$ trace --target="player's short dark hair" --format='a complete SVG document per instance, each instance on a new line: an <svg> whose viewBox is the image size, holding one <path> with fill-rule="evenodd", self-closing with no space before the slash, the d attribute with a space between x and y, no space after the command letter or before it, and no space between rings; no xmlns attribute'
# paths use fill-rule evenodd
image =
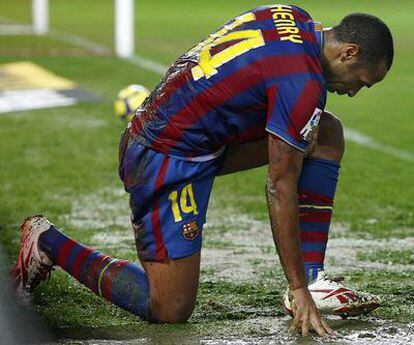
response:
<svg viewBox="0 0 414 345"><path fill-rule="evenodd" d="M365 66L373 68L378 66L378 64L385 60L388 70L390 69L393 61L394 53L393 40L392 35L387 25L381 20L375 16L369 14L359 13L352 13L343 18L339 25L333 27L333 32L336 39L341 42L358 44L360 51L360 63Z"/></svg>

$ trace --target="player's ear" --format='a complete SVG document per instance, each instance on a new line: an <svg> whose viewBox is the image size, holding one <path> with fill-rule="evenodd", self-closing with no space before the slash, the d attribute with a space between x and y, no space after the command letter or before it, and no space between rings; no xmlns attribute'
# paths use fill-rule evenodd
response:
<svg viewBox="0 0 414 345"><path fill-rule="evenodd" d="M358 45L353 43L347 43L343 45L341 53L341 61L344 62L353 62L357 60L359 56L360 49Z"/></svg>

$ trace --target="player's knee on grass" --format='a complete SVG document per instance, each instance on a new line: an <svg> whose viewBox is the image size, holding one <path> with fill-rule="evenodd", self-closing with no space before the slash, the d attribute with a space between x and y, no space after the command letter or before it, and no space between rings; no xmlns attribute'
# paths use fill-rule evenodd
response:
<svg viewBox="0 0 414 345"><path fill-rule="evenodd" d="M200 251L190 256L180 259L167 261L162 263L158 262L142 262L147 274L150 288L149 307L152 322L157 323L181 323L186 321L192 314L195 305L199 280Z"/></svg>
<svg viewBox="0 0 414 345"><path fill-rule="evenodd" d="M150 303L151 307L151 321L155 323L167 323L172 324L179 323L183 323L187 321L191 315L194 309L195 301L183 300L178 298L172 301L159 301L152 299Z"/></svg>
<svg viewBox="0 0 414 345"><path fill-rule="evenodd" d="M153 323L168 323L173 324L186 322L189 318L194 310L196 299L197 290L192 287L191 281L189 285L185 284L181 288L168 284L167 292L162 285L161 289L157 287L150 292L150 312Z"/></svg>
<svg viewBox="0 0 414 345"><path fill-rule="evenodd" d="M325 111L321 117L318 132L316 144L309 153L308 156L312 158L316 158L337 161L335 162L340 162L344 153L345 148L343 131L343 127L341 121L335 115L330 112Z"/></svg>

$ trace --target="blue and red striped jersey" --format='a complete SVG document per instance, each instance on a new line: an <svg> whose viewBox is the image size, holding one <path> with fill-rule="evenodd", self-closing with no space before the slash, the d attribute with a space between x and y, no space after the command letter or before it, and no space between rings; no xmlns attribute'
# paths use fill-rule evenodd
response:
<svg viewBox="0 0 414 345"><path fill-rule="evenodd" d="M173 157L199 161L212 159L222 153L227 144L260 140L270 132L300 150L305 150L308 144L307 137L318 122L326 101L326 88L321 66L322 40L322 29L320 24L314 22L308 13L298 7L282 5L270 5L253 9L229 21L179 58L139 109L129 125L129 131L132 138L157 151Z"/></svg>

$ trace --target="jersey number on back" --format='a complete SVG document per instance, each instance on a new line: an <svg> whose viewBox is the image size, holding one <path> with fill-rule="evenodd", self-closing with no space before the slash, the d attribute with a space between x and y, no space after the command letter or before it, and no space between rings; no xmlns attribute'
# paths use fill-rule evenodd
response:
<svg viewBox="0 0 414 345"><path fill-rule="evenodd" d="M196 81L204 77L208 79L217 73L217 68L237 57L251 50L265 45L265 43L261 30L244 30L228 32L245 23L250 22L255 20L255 15L250 12L236 18L235 20L218 31L212 34L205 40L199 43L192 51L199 51L199 61L198 65L192 68L192 75L194 80ZM229 46L212 56L210 51L221 44L230 44Z"/></svg>

